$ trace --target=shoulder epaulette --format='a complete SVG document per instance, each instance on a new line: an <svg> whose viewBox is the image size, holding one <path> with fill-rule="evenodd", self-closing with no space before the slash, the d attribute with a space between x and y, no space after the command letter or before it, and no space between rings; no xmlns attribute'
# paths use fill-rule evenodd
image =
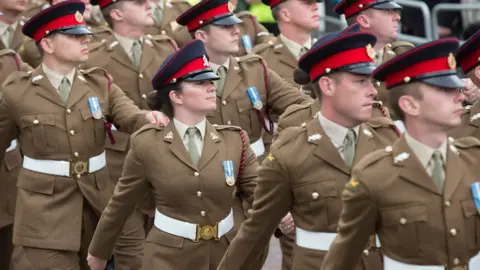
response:
<svg viewBox="0 0 480 270"><path fill-rule="evenodd" d="M16 52L14 50L8 49L2 49L4 50L0 50L0 56L11 55L16 55Z"/></svg>
<svg viewBox="0 0 480 270"><path fill-rule="evenodd" d="M169 2L171 4L184 4L190 6L192 6L187 2L189 1L181 0L170 0L166 2Z"/></svg>
<svg viewBox="0 0 480 270"><path fill-rule="evenodd" d="M393 50L394 50L398 47L402 47L402 46L406 47L410 47L412 48L416 47L412 43L407 41L402 41L398 40L396 41L395 41L391 43L390 43L392 51Z"/></svg>
<svg viewBox="0 0 480 270"><path fill-rule="evenodd" d="M92 33L101 33L106 32L113 33L113 32L110 27L104 26L103 25L101 26L92 27Z"/></svg>
<svg viewBox="0 0 480 270"><path fill-rule="evenodd" d="M238 131L242 131L241 127L232 125L221 125L213 124L214 128L217 130L227 130Z"/></svg>
<svg viewBox="0 0 480 270"><path fill-rule="evenodd" d="M366 122L367 125L373 128L388 127L395 126L394 121L393 123L392 119L385 117L375 117Z"/></svg>
<svg viewBox="0 0 480 270"><path fill-rule="evenodd" d="M286 144L292 140L292 139L299 138L300 134L304 133L308 130L305 124L304 126L302 126L288 127L281 131L277 138L274 141L273 145L277 148Z"/></svg>
<svg viewBox="0 0 480 270"><path fill-rule="evenodd" d="M148 34L147 33L145 41L149 40L154 41L159 43L162 42L167 42L171 45L174 50L177 50L178 48L178 47L175 41L169 36L165 34L152 35Z"/></svg>
<svg viewBox="0 0 480 270"><path fill-rule="evenodd" d="M100 41L96 42L90 44L89 47L89 51L92 52L97 50L103 46L106 42L105 38Z"/></svg>
<svg viewBox="0 0 480 270"><path fill-rule="evenodd" d="M362 169L367 167L388 156L391 156L393 151L392 146L388 146L383 149L380 149L372 152L363 157L356 165L357 170L358 169Z"/></svg>
<svg viewBox="0 0 480 270"><path fill-rule="evenodd" d="M310 103L306 103L308 104L294 104L289 106L281 116L282 117L284 118L297 112L300 111L307 109L311 109L309 108L313 105Z"/></svg>
<svg viewBox="0 0 480 270"><path fill-rule="evenodd" d="M237 62L253 62L257 61L258 62L262 62L263 60L264 59L260 56L256 54L246 54L246 55L239 57L236 58Z"/></svg>
<svg viewBox="0 0 480 270"><path fill-rule="evenodd" d="M454 144L456 147L466 149L464 148L479 147L480 145L480 140L477 139L477 138L469 136L470 137L464 137L457 139L449 138L450 142Z"/></svg>
<svg viewBox="0 0 480 270"><path fill-rule="evenodd" d="M5 87L6 86L19 81L23 79L29 79L31 76L32 72L30 71L26 72L22 71L14 71L6 78L2 85Z"/></svg>
<svg viewBox="0 0 480 270"><path fill-rule="evenodd" d="M108 82L108 92L110 92L111 86L113 82L113 78L112 77L105 69L98 67L94 67L84 70L78 70L84 75L97 75L106 77L106 78Z"/></svg>
<svg viewBox="0 0 480 270"><path fill-rule="evenodd" d="M270 48L273 48L273 43L261 43L253 47L252 52L254 54L259 54Z"/></svg>

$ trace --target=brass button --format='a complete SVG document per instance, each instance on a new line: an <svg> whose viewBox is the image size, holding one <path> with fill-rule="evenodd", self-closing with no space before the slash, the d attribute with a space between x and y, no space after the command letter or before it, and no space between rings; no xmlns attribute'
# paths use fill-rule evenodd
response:
<svg viewBox="0 0 480 270"><path fill-rule="evenodd" d="M320 196L319 195L317 192L313 192L312 194L312 198L315 199L316 199Z"/></svg>
<svg viewBox="0 0 480 270"><path fill-rule="evenodd" d="M227 125L231 125L231 121L229 119L227 122Z"/></svg>
<svg viewBox="0 0 480 270"><path fill-rule="evenodd" d="M70 130L70 135L73 135L71 136L75 135L75 131L74 130Z"/></svg>
<svg viewBox="0 0 480 270"><path fill-rule="evenodd" d="M223 105L226 105L227 103L224 99L222 102Z"/></svg>
<svg viewBox="0 0 480 270"><path fill-rule="evenodd" d="M402 217L400 220L400 224L405 225L407 223L407 219Z"/></svg>
<svg viewBox="0 0 480 270"><path fill-rule="evenodd" d="M206 212L204 211L202 211L200 212L201 216L206 216Z"/></svg>
<svg viewBox="0 0 480 270"><path fill-rule="evenodd" d="M78 157L79 155L78 151L77 153L76 151L74 154L75 157Z"/></svg>
<svg viewBox="0 0 480 270"><path fill-rule="evenodd" d="M33 119L33 124L35 124L35 125L39 123L39 120L35 119L34 121Z"/></svg>
<svg viewBox="0 0 480 270"><path fill-rule="evenodd" d="M66 111L69 115L71 113L71 109L67 109Z"/></svg>
<svg viewBox="0 0 480 270"><path fill-rule="evenodd" d="M364 256L369 256L369 250L365 249L363 252Z"/></svg>
<svg viewBox="0 0 480 270"><path fill-rule="evenodd" d="M445 201L445 205L446 207L450 207L451 203L450 201Z"/></svg>
<svg viewBox="0 0 480 270"><path fill-rule="evenodd" d="M454 258L453 260L453 264L456 265L457 265L461 262L460 261L458 258Z"/></svg>
<svg viewBox="0 0 480 270"><path fill-rule="evenodd" d="M166 33L165 29L164 31L163 29L161 32L162 35L165 35Z"/></svg>
<svg viewBox="0 0 480 270"><path fill-rule="evenodd" d="M201 191L197 191L197 196L200 197L202 196L202 192Z"/></svg>
<svg viewBox="0 0 480 270"><path fill-rule="evenodd" d="M144 75L140 73L138 77L141 79L145 78L144 77Z"/></svg>
<svg viewBox="0 0 480 270"><path fill-rule="evenodd" d="M147 99L147 95L146 94L142 94L142 97L143 99Z"/></svg>
<svg viewBox="0 0 480 270"><path fill-rule="evenodd" d="M456 228L455 230L454 228L450 230L451 237L452 236L456 236L457 234Z"/></svg>
<svg viewBox="0 0 480 270"><path fill-rule="evenodd" d="M197 177L199 176L199 173L198 172L194 172L194 176Z"/></svg>

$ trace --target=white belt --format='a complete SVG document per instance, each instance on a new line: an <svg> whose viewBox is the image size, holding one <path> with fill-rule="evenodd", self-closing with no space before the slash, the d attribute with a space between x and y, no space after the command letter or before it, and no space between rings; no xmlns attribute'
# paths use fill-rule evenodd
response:
<svg viewBox="0 0 480 270"><path fill-rule="evenodd" d="M404 133L406 130L406 128L403 122L404 121L399 120L395 120L397 121L394 121L394 123L397 128L400 132L400 133Z"/></svg>
<svg viewBox="0 0 480 270"><path fill-rule="evenodd" d="M14 150L15 148L16 150L17 144L17 140L12 140L10 145L6 150L6 152L10 152Z"/></svg>
<svg viewBox="0 0 480 270"><path fill-rule="evenodd" d="M88 173L92 173L100 170L106 166L106 160L105 151L99 155L88 159L88 164L85 163L81 164L80 162L74 163L68 161L48 160L40 160L31 158L27 156L24 156L23 164L23 168L41 173L68 177L78 173L77 172L83 168L77 167L78 166L82 166L86 169L88 166ZM87 172L85 169L85 173Z"/></svg>
<svg viewBox="0 0 480 270"><path fill-rule="evenodd" d="M265 152L265 148L264 143L262 138L259 139L253 143L250 144L250 146L253 151L257 157L262 156Z"/></svg>
<svg viewBox="0 0 480 270"><path fill-rule="evenodd" d="M384 270L445 270L445 266L434 266L420 265L416 265L408 264L394 260L386 256L384 256ZM468 265L469 269L474 270L480 269L480 254L477 254L477 255L471 258Z"/></svg>
<svg viewBox="0 0 480 270"><path fill-rule="evenodd" d="M329 250L337 234L335 233L319 232L315 232L309 231L296 227L296 244L301 247L310 249L314 250L325 251ZM376 246L380 248L380 241L376 235Z"/></svg>
<svg viewBox="0 0 480 270"><path fill-rule="evenodd" d="M155 213L154 224L158 229L170 234L197 241L201 239L208 240L211 238L219 239L231 230L234 226L233 211L231 210L228 216L221 221L215 226L203 226L182 221L172 218L162 214L156 209ZM211 234L215 231L216 226L216 235Z"/></svg>

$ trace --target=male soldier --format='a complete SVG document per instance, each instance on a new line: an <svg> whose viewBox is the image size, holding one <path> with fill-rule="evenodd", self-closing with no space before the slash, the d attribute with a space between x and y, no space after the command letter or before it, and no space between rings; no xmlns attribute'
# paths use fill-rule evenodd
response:
<svg viewBox="0 0 480 270"><path fill-rule="evenodd" d="M268 43L259 45L254 48L253 52L261 56L267 63L270 68L287 81L295 85L293 78L294 71L298 67L297 63L299 58L307 52L315 41L311 37L312 32L319 28L319 19L318 6L316 0L263 0L263 3L270 6L273 16L276 20L281 33L275 40Z"/></svg>
<svg viewBox="0 0 480 270"><path fill-rule="evenodd" d="M3 165L0 170L0 248L3 252L0 252L0 269L4 269L8 270L10 266L14 269L25 269L26 266L21 259L22 253L20 247L15 247L16 258L12 258L12 253L14 249L12 242L13 224L17 191L16 183L22 160L22 156L16 140L13 140L7 149L3 161ZM8 49L0 50L0 83L3 83L7 77L14 71L28 71L32 68L22 62L19 56L12 50Z"/></svg>
<svg viewBox="0 0 480 270"><path fill-rule="evenodd" d="M2 0L0 3L0 12L4 13L0 18L0 49L11 49L18 52L24 41L25 37L22 33L22 27L25 22L21 16L22 12L26 9L27 5L27 1L7 0Z"/></svg>
<svg viewBox="0 0 480 270"><path fill-rule="evenodd" d="M356 23L360 24L360 31L370 32L377 37L377 43L374 48L375 52L375 60L377 65L389 60L397 55L409 50L415 46L411 43L403 41L397 41L399 24L401 18L400 14L401 6L392 0L343 0L336 5L334 11L339 14L344 15L349 25ZM378 93L377 99L389 108L393 118L397 119L387 100L387 92L384 86L380 82L376 82Z"/></svg>
<svg viewBox="0 0 480 270"><path fill-rule="evenodd" d="M479 173L480 141L472 137L455 140L447 137L447 131L461 123L464 97L459 88L465 86L457 74L454 54L460 44L457 39L450 38L431 42L398 56L379 67L372 76L376 79L385 82L393 108L406 125L406 131L393 145L365 156L353 170L352 177L342 194L343 206L337 235L323 263L322 270L352 269L361 255L369 234L378 234L381 245L385 270L399 269L406 270L445 270L480 269L480 252L478 202L480 198L478 177Z"/></svg>
<svg viewBox="0 0 480 270"><path fill-rule="evenodd" d="M13 244L22 246L31 269L87 269L86 260L87 248L99 217L113 191L113 185L108 179L104 149L105 135L111 120L125 131L133 132L147 121L157 122L159 112L148 112L139 110L112 81L110 75L100 68L81 71L74 67L88 59L89 32L82 17L85 6L82 2L75 0L60 3L44 10L28 21L23 28L24 33L35 40L43 51L43 63L32 72L16 72L10 75L4 83L0 101L0 161L4 158L4 153L12 139L18 138L21 150L24 155L23 167L20 171L17 183L18 191L14 227ZM125 257L129 263L117 269L141 269L142 250L132 250L123 242L117 246L117 258Z"/></svg>
<svg viewBox="0 0 480 270"><path fill-rule="evenodd" d="M468 39L459 49L456 54L456 60L461 70L471 81L467 83L472 83L478 87L480 84L480 68L479 64L480 50L480 31L479 31ZM462 116L462 123L460 126L456 127L450 132L451 136L458 138L472 136L480 139L480 102L476 101L472 106L467 106L465 112ZM469 96L473 99L478 99L478 92L476 91L468 95L464 92L467 98Z"/></svg>
<svg viewBox="0 0 480 270"><path fill-rule="evenodd" d="M335 235L341 208L341 192L350 177L351 167L368 153L386 146L397 138L393 123L389 118L384 118L373 125L366 123L372 116L372 106L377 91L369 79L370 75L375 68L372 47L375 43L375 36L365 33L356 33L348 35L329 35L316 42L311 50L302 57L299 62L300 68L309 74L321 103L321 110L316 117L301 127L294 127L284 130L274 142L270 153L259 169L257 185L251 216L243 225L227 251L218 269L248 269L249 263L261 248L268 243L270 233L286 212L291 211L297 229L291 269L300 270L318 269ZM370 241L362 246L365 251L365 255L357 266L343 269L383 269L379 251L375 245L375 235L370 235ZM299 153L296 157L291 154Z"/></svg>
<svg viewBox="0 0 480 270"><path fill-rule="evenodd" d="M88 29L92 34L92 42L103 40L111 36L112 32L108 27L104 25L100 25L95 21L93 20L92 13L92 6L89 0L81 0L85 5L84 19L86 23ZM42 59L40 53L34 40L32 39L27 39L24 44L19 51L21 58L32 67L37 67L41 63ZM65 0L49 0L49 6L63 1Z"/></svg>

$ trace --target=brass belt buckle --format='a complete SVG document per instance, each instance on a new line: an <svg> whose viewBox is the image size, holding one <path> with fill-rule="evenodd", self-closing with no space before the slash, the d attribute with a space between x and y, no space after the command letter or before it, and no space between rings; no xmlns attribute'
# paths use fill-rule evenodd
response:
<svg viewBox="0 0 480 270"><path fill-rule="evenodd" d="M208 225L197 225L196 230L196 238L194 242L198 242L200 240L209 240L213 238L216 240L219 240L218 235L218 224L217 222L214 226Z"/></svg>
<svg viewBox="0 0 480 270"><path fill-rule="evenodd" d="M74 161L70 162L71 166L70 171L73 177L74 176L79 177L87 172L88 172L88 162L83 161L79 161L73 162Z"/></svg>

